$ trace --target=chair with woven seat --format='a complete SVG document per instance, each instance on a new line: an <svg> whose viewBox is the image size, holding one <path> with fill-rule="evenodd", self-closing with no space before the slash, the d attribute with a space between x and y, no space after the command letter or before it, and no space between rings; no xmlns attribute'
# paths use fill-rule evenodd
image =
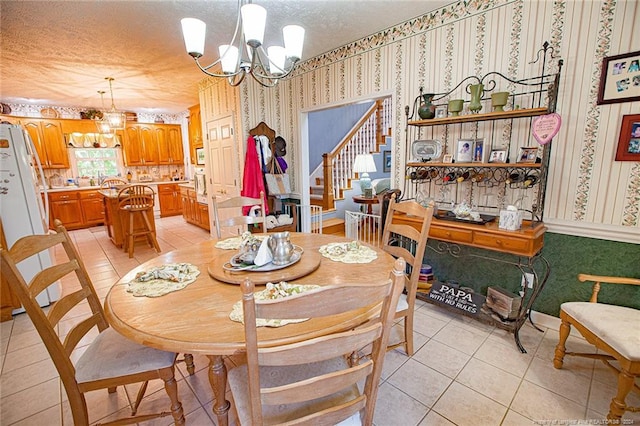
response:
<svg viewBox="0 0 640 426"><path fill-rule="evenodd" d="M387 342L395 306L403 287L405 263L403 259L397 259L388 281L330 285L278 299L255 300L253 283L248 280L242 284L242 298L247 359L247 364L229 370L228 379L240 425L295 424L335 425L345 421L371 426ZM347 331L328 330L326 335L303 337L300 342L287 338L288 342L258 340L263 333L256 328L256 318L270 318L287 319L308 318L312 321L320 321L336 314L354 323ZM350 353L371 345L371 358L354 365L349 362Z"/></svg>
<svg viewBox="0 0 640 426"><path fill-rule="evenodd" d="M632 407L627 405L625 401L628 394L632 389L636 392L640 392L640 387L634 382L640 374L640 310L627 307L598 303L597 299L602 284L633 285L640 286L640 279L619 277L579 274L578 279L582 282L593 282L592 294L589 302L562 302L560 314L561 324L559 332L559 342L555 350L554 367L558 369L562 368L565 355L577 356L600 360L617 373L618 379L617 392L611 401L607 419L619 422L625 411L640 412L640 407ZM573 325L587 341L596 347L599 353L575 353L566 351L566 342L570 332ZM618 362L619 368L611 364L612 359Z"/></svg>
<svg viewBox="0 0 640 426"><path fill-rule="evenodd" d="M213 197L213 205L215 225L218 238L222 238L222 227L235 227L256 224L262 224L262 230L266 233L267 227L265 212L266 212L264 197L264 193L260 191L260 197L256 198L241 196L234 197L221 201L214 195ZM245 207L252 207L257 205L260 209L260 216L243 215L223 218L220 209L236 209L233 214L237 214L239 209Z"/></svg>
<svg viewBox="0 0 640 426"><path fill-rule="evenodd" d="M149 185L135 184L121 188L118 193L119 207L120 211L124 213L122 226L125 232L125 239L124 248L128 253L129 257L133 258L134 245L136 237L144 236L151 247L153 247L159 254L161 250L157 241L155 228L148 216L153 217L154 199L155 191ZM136 217L140 218L136 222Z"/></svg>
<svg viewBox="0 0 640 426"><path fill-rule="evenodd" d="M429 230L433 216L433 205L424 207L412 200L397 202L395 193L389 201L382 237L382 249L395 257L402 257L406 260L409 267L409 275L407 276L405 293L401 295L397 308L395 318L397 319L404 318L404 340L390 345L390 350L400 346L404 346L406 354L412 356L414 352L413 335L413 321L415 305L415 300L421 267L427 243ZM415 223L415 227L409 223Z"/></svg>
<svg viewBox="0 0 640 426"><path fill-rule="evenodd" d="M136 401L132 405L131 417L127 417L102 424L122 424L135 423L172 414L175 425L182 425L185 421L174 374L175 353L157 350L134 343L113 330L109 324L89 276L68 233L59 220L54 220L56 233L41 235L28 235L16 241L10 249L0 249L2 275L18 297L44 343L58 372L67 394L74 425L89 425L89 415L85 393L101 389L108 389L109 393L115 392L117 387L129 384L141 383ZM148 380L162 379L170 401L170 412L137 414L138 407L144 396ZM51 307L44 310L35 298L50 285L61 279L79 281L79 289L65 295ZM28 280L20 271L23 260L55 248L59 261L53 266L49 266ZM64 335L58 335L61 322L88 310L88 314ZM80 346L97 330L99 335L85 348ZM76 350L83 351L75 363Z"/></svg>

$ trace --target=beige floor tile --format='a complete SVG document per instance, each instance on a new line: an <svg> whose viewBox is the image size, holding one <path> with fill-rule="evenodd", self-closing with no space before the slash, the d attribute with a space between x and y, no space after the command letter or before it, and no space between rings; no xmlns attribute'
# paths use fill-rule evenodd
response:
<svg viewBox="0 0 640 426"><path fill-rule="evenodd" d="M374 424L378 426L402 426L417 425L428 412L428 407L422 404L388 383L383 383L380 387L375 408L374 420Z"/></svg>
<svg viewBox="0 0 640 426"><path fill-rule="evenodd" d="M467 328L464 328L454 322L450 322L437 333L433 337L432 339L449 346L469 355L474 354L484 341L488 338L489 332L485 332L478 330L471 330Z"/></svg>
<svg viewBox="0 0 640 426"><path fill-rule="evenodd" d="M567 398L530 382L524 380L521 384L511 405L510 408L520 414L535 421L553 420L562 419L585 419L586 408Z"/></svg>
<svg viewBox="0 0 640 426"><path fill-rule="evenodd" d="M458 316L442 308L435 305L429 303L425 303L419 310L424 313L428 315L439 319L443 321L448 322L456 318Z"/></svg>
<svg viewBox="0 0 640 426"><path fill-rule="evenodd" d="M51 359L48 358L23 367L17 368L11 371L3 372L2 377L1 392L3 398L37 385L59 377L58 373Z"/></svg>
<svg viewBox="0 0 640 426"><path fill-rule="evenodd" d="M480 393L505 406L509 406L517 390L521 380L520 378L482 361L472 358L460 373L456 379L456 381Z"/></svg>
<svg viewBox="0 0 640 426"><path fill-rule="evenodd" d="M61 424L62 418L61 408L59 404L56 405L26 418L15 423L11 426L37 426L48 425Z"/></svg>
<svg viewBox="0 0 640 426"><path fill-rule="evenodd" d="M50 356L43 342L41 342L31 346L7 353L2 370L3 374L44 360L50 359Z"/></svg>
<svg viewBox="0 0 640 426"><path fill-rule="evenodd" d="M452 379L414 360L410 359L387 379L387 383L391 384L416 400L428 407L432 407L437 400L451 383Z"/></svg>
<svg viewBox="0 0 640 426"><path fill-rule="evenodd" d="M404 352L402 349L396 349L387 352L385 356L385 360L383 365L383 369L381 375L381 379L384 381L399 368L410 359Z"/></svg>
<svg viewBox="0 0 640 426"><path fill-rule="evenodd" d="M569 356L565 356L563 362L563 369L567 369L591 378L595 360L583 357ZM553 362L555 355L555 350L558 343L558 338L557 331L552 330L548 330L537 350L535 356L549 362ZM579 337L569 336L565 346L567 351L587 353L595 353L595 347Z"/></svg>
<svg viewBox="0 0 640 426"><path fill-rule="evenodd" d="M523 377L533 358L533 355L529 353L521 353L517 347L511 342L505 342L501 340L491 339L487 339L474 355L474 357L509 373L519 377Z"/></svg>
<svg viewBox="0 0 640 426"><path fill-rule="evenodd" d="M539 358L535 356L525 376L525 380L560 394L582 406L586 406L588 396L590 379L571 370L554 368L552 362Z"/></svg>
<svg viewBox="0 0 640 426"><path fill-rule="evenodd" d="M3 425L8 425L27 418L55 406L59 406L61 400L59 379L54 379L48 380L14 393L5 395L5 386L3 377L2 397L0 400L0 412Z"/></svg>
<svg viewBox="0 0 640 426"><path fill-rule="evenodd" d="M591 386L588 404L588 409L593 413L597 413L598 416L592 418L606 418L612 398L616 395L617 387L615 386L608 386L593 380ZM640 395L631 391L627 396L625 402L627 406L640 407ZM640 424L640 412L625 412L623 419L634 422L633 424Z"/></svg>
<svg viewBox="0 0 640 426"><path fill-rule="evenodd" d="M455 426L455 424L446 419L434 411L432 409L420 423L419 426Z"/></svg>
<svg viewBox="0 0 640 426"><path fill-rule="evenodd" d="M545 333L541 332L534 328L527 322L522 327L519 331L519 338L521 343L527 352L534 355L543 338ZM514 333L496 327L488 338L490 340L496 339L505 343L508 343L517 348L515 341Z"/></svg>
<svg viewBox="0 0 640 426"><path fill-rule="evenodd" d="M186 376L184 380L184 384L188 385L197 398L201 404L205 404L213 400L213 391L212 391L208 376L208 369L201 369L191 376Z"/></svg>
<svg viewBox="0 0 640 426"><path fill-rule="evenodd" d="M433 316L429 315L424 311L417 310L419 311L414 311L414 331L428 337L432 337L444 327L446 326L448 322Z"/></svg>
<svg viewBox="0 0 640 426"><path fill-rule="evenodd" d="M16 334L12 333L12 335L8 344L7 352L10 352L26 348L42 342L42 341L38 333L34 330L30 330L22 333Z"/></svg>
<svg viewBox="0 0 640 426"><path fill-rule="evenodd" d="M512 410L508 410L507 414L501 424L503 426L531 426L534 424L533 421Z"/></svg>
<svg viewBox="0 0 640 426"><path fill-rule="evenodd" d="M439 342L432 339L423 346L412 358L427 366L451 378L455 378L469 360L470 356Z"/></svg>
<svg viewBox="0 0 640 426"><path fill-rule="evenodd" d="M211 417L214 414L210 411L208 411L204 408L201 407L196 410L192 412L185 416L185 420L187 425L196 425L200 426L217 425ZM211 413L211 415L208 414Z"/></svg>
<svg viewBox="0 0 640 426"><path fill-rule="evenodd" d="M457 425L483 425L488 426L495 425L499 425L508 408L466 387L459 383L453 382L447 390L434 406L433 410Z"/></svg>

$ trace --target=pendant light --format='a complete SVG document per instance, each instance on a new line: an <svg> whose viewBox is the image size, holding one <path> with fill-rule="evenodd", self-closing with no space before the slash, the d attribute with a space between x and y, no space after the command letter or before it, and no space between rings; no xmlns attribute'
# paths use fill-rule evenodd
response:
<svg viewBox="0 0 640 426"><path fill-rule="evenodd" d="M111 98L111 109L103 114L103 120L107 122L112 130L121 130L125 129L126 117L125 113L117 111L115 107L113 95L112 83L115 78L109 77L104 78L109 81L109 85Z"/></svg>

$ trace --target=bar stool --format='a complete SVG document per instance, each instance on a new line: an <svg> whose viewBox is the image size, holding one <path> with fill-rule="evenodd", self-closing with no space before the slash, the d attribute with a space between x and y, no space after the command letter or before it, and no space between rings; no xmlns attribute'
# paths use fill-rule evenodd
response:
<svg viewBox="0 0 640 426"><path fill-rule="evenodd" d="M119 208L121 212L122 224L125 233L124 248L128 252L129 258L133 257L135 237L145 236L150 246L154 248L159 254L161 251L156 238L156 232L149 219L148 214L153 215L154 197L154 191L151 187L146 185L135 184L124 187L118 192ZM141 220L135 221L136 214Z"/></svg>

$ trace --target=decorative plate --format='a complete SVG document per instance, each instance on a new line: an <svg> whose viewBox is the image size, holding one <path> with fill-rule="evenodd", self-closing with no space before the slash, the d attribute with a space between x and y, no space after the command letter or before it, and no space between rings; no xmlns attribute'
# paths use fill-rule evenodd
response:
<svg viewBox="0 0 640 426"><path fill-rule="evenodd" d="M442 154L442 145L439 141L435 140L417 140L412 143L412 155L415 160L421 162L428 161L432 161L436 160L440 158Z"/></svg>
<svg viewBox="0 0 640 426"><path fill-rule="evenodd" d="M40 113L43 118L47 118L54 119L59 117L58 113L55 109L51 108L44 108L40 110Z"/></svg>

